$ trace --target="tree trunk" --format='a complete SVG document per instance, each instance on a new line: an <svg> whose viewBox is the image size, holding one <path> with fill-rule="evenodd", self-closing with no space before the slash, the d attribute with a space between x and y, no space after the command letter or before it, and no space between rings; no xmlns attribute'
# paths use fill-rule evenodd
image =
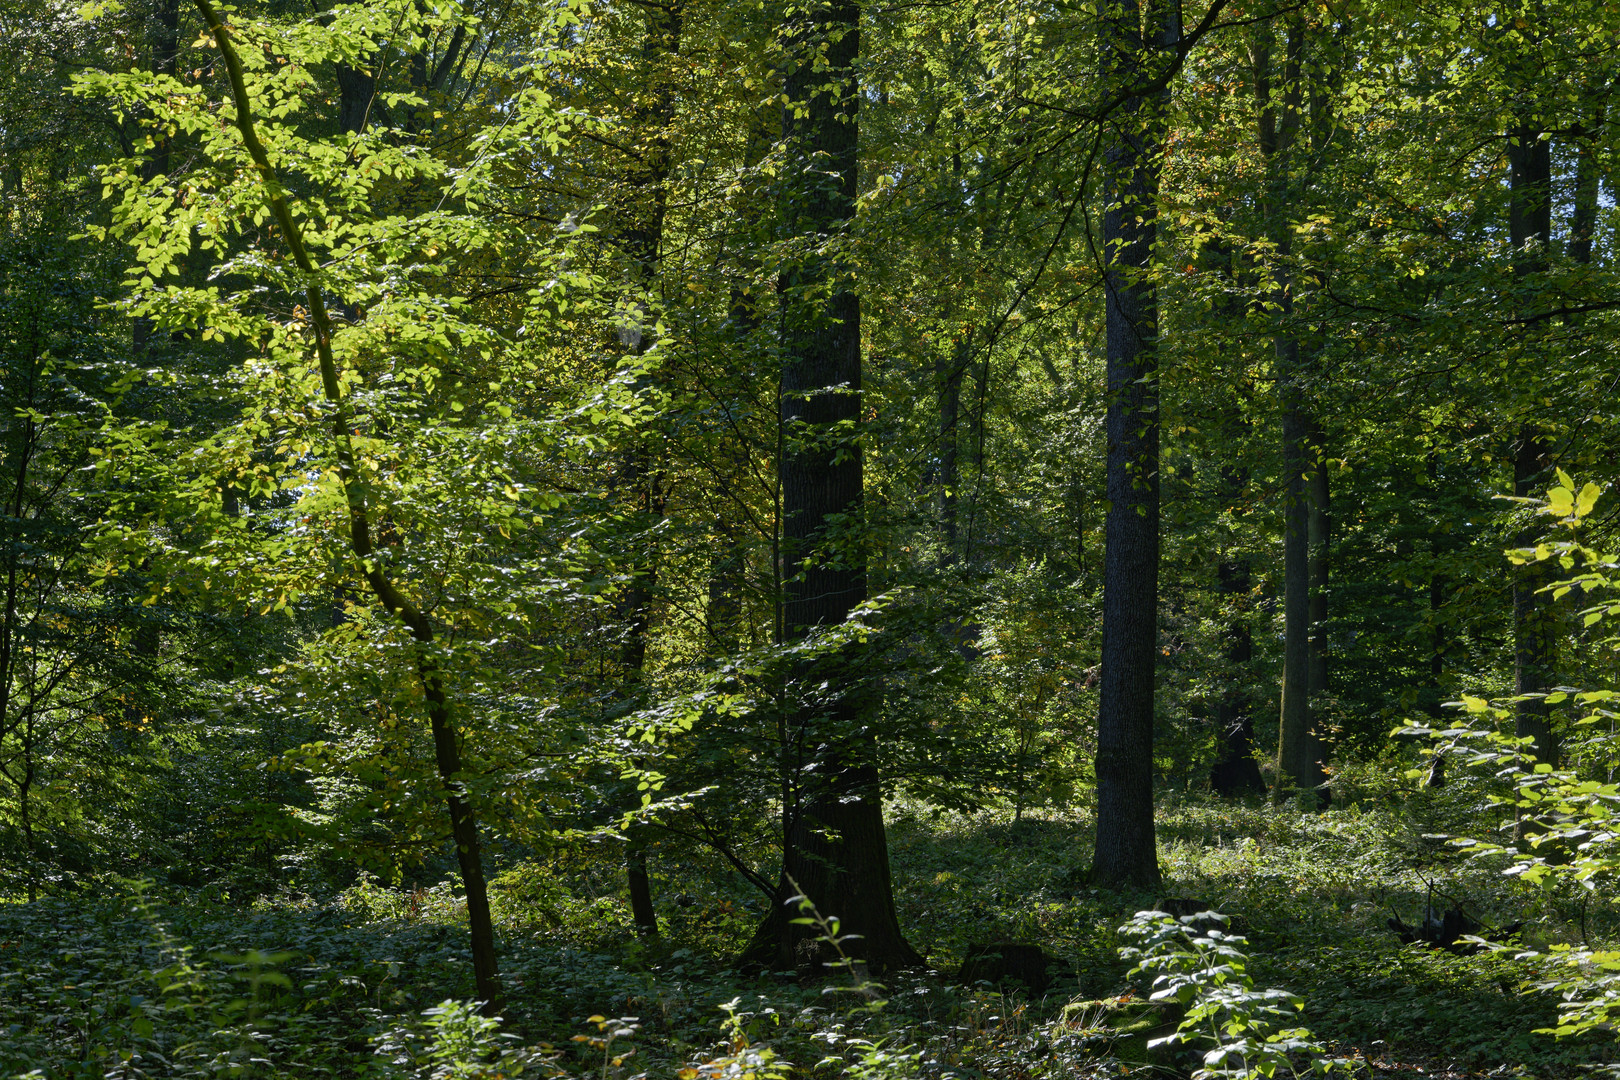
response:
<svg viewBox="0 0 1620 1080"><path fill-rule="evenodd" d="M1092 880L1106 886L1154 887L1160 882L1153 813L1152 769L1159 554L1159 401L1157 361L1157 295L1151 275L1167 92L1129 96L1115 114L1104 166L1103 229L1107 335L1107 495L1103 595L1103 634L1096 760L1098 810ZM1104 9L1103 79L1106 87L1127 89L1153 76L1178 36L1175 9L1162 0L1150 0L1145 20L1138 0L1110 0Z"/></svg>
<svg viewBox="0 0 1620 1080"><path fill-rule="evenodd" d="M1329 642L1328 637L1329 595L1328 591L1331 560L1331 540L1330 495L1323 433L1319 424L1313 424L1309 483L1310 502L1307 528L1309 551L1309 619L1310 623L1309 674L1311 737L1317 749L1319 762L1325 762L1329 751L1325 727L1329 686ZM1322 805L1326 805L1330 796L1326 787L1320 789Z"/></svg>
<svg viewBox="0 0 1620 1080"><path fill-rule="evenodd" d="M375 79L372 73L364 68L355 68L339 63L336 68L336 79L339 90L338 122L340 130L349 133L360 133L368 126L370 112L376 89Z"/></svg>
<svg viewBox="0 0 1620 1080"><path fill-rule="evenodd" d="M1515 569L1513 593L1516 695L1543 695L1555 685L1557 627L1549 596L1538 591L1552 580L1547 563L1532 562ZM1551 729L1549 707L1541 696L1519 702L1516 710L1515 735L1534 739L1533 751L1537 761L1558 767L1558 745ZM1528 424L1521 431L1515 456L1514 494L1525 498L1537 494L1545 485L1548 462L1547 448ZM1516 546L1533 546L1542 536L1541 530L1533 526L1519 534Z"/></svg>
<svg viewBox="0 0 1620 1080"><path fill-rule="evenodd" d="M155 0L148 26L151 66L155 74L176 77L178 70L179 38L179 0ZM171 140L162 132L153 132L153 146L146 153L141 163L142 180L150 181L170 173L172 158ZM131 355L137 365L144 364L153 329L153 321L145 316L135 316L131 326Z"/></svg>
<svg viewBox="0 0 1620 1080"><path fill-rule="evenodd" d="M1522 288L1544 269L1551 236L1551 174L1550 143L1530 102L1521 102L1509 144L1510 188L1509 220L1515 278ZM1557 635L1550 599L1538 590L1549 582L1548 564L1531 562L1515 570L1513 599L1516 694L1542 694L1553 686ZM1514 460L1514 495L1528 496L1536 493L1551 465L1548 449L1535 424L1526 420L1519 429ZM1557 767L1558 755L1545 701L1538 698L1518 703L1515 734L1533 739L1536 760ZM1533 546L1541 536L1541 530L1533 525L1518 535L1518 546Z"/></svg>
<svg viewBox="0 0 1620 1080"><path fill-rule="evenodd" d="M1238 555L1222 560L1217 569L1218 591L1226 624L1224 642L1225 683L1214 706L1220 757L1210 771L1211 790L1223 797L1264 793L1265 785L1253 748L1253 702L1246 686L1253 654L1248 597L1252 587L1252 567L1248 555ZM1228 467L1221 469L1221 499L1229 506L1241 499L1248 482L1247 470ZM1238 425L1240 431L1248 425Z"/></svg>
<svg viewBox="0 0 1620 1080"><path fill-rule="evenodd" d="M1303 96L1304 22L1292 18L1288 24L1281 87L1273 88L1271 50L1276 32L1270 22L1258 28L1253 57L1261 154L1267 169L1265 224L1277 258L1269 298L1278 322L1273 341L1282 413L1282 461L1284 477L1284 646L1275 795L1280 799L1294 789L1320 789L1326 778L1321 765L1324 749L1312 723L1312 505L1320 459L1313 439L1316 429L1303 386L1305 361L1295 325L1295 275L1291 266L1292 232L1288 217L1296 192L1293 153L1299 134Z"/></svg>
<svg viewBox="0 0 1620 1080"><path fill-rule="evenodd" d="M946 565L954 559L958 529L957 512L960 477L959 461L961 388L967 367L971 359L972 330L960 329L961 338L954 342L948 359L941 357L937 365L938 389L938 460L936 476L940 525L944 550L941 561Z"/></svg>
<svg viewBox="0 0 1620 1080"><path fill-rule="evenodd" d="M1311 690L1311 596L1309 476L1311 452L1308 442L1309 423L1296 401L1285 404L1283 419L1283 466L1287 477L1284 550L1284 649L1276 793L1279 800L1295 789L1318 789L1325 779L1321 764L1322 748L1313 728L1310 704ZM1298 342L1288 338L1279 344L1279 364L1285 369L1298 364Z"/></svg>
<svg viewBox="0 0 1620 1080"><path fill-rule="evenodd" d="M668 63L679 52L683 10L680 4L652 9L643 45L642 88L647 95L632 116L644 152L632 159L617 212L621 242L632 276L623 324L619 331L621 345L634 355L645 354L652 344L645 307L657 290L667 206L667 187L670 159L669 128L674 118L675 100L668 83ZM627 698L633 708L643 704L646 658L658 577L657 552L652 538L665 510L661 464L655 461L652 440L640 434L625 454L616 486L631 499L635 533L629 578L618 604L625 634L621 655ZM640 935L657 934L657 925L645 862L645 846L637 835L631 835L627 860L627 883L635 926ZM645 389L649 377L642 376L637 389Z"/></svg>
<svg viewBox="0 0 1620 1080"><path fill-rule="evenodd" d="M832 0L800 8L782 32L788 60L783 128L787 160L780 210L786 234L806 242L780 272L782 452L778 462L782 507L782 561L788 572L783 605L784 636L790 642L839 627L866 595L862 457L859 439L861 370L860 307L847 270L827 255L825 245L852 222L856 195L859 5L851 0ZM874 971L920 965L922 960L901 935L895 913L873 739L862 719L870 704L860 684L869 677L856 646L849 645L798 664L787 707L800 758L787 749L791 772L784 799L783 868L775 903L742 958L745 963L815 972L831 958L816 929L792 924L800 912L788 901L802 892L823 916L839 918L842 933L859 935L843 948Z"/></svg>
<svg viewBox="0 0 1620 1080"><path fill-rule="evenodd" d="M646 860L646 838L641 827L633 827L628 831L626 853L626 866L628 890L635 930L640 937L656 937L659 933L656 911L652 895Z"/></svg>

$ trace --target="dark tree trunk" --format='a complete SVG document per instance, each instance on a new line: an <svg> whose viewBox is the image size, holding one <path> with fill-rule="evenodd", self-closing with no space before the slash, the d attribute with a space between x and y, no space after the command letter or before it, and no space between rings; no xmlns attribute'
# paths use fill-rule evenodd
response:
<svg viewBox="0 0 1620 1080"><path fill-rule="evenodd" d="M954 345L948 359L942 357L938 363L938 461L936 474L940 527L945 550L942 561L948 563L954 557L958 531L957 511L960 477L959 460L961 387L971 357L972 331L962 330L962 336Z"/></svg>
<svg viewBox="0 0 1620 1080"><path fill-rule="evenodd" d="M1331 563L1331 529L1329 481L1323 432L1319 424L1313 425L1309 484L1310 501L1308 527L1310 593L1309 606L1310 634L1309 657L1309 677L1312 736L1324 761L1328 753L1325 726L1329 688L1329 578Z"/></svg>
<svg viewBox="0 0 1620 1080"><path fill-rule="evenodd" d="M806 244L780 271L782 453L778 464L782 506L782 562L788 573L783 602L783 632L789 642L839 627L865 596L862 457L859 439L861 370L859 303L847 270L826 253L824 244L852 222L856 192L859 5L851 0L833 0L799 9L782 33L789 60L783 126L787 162L780 209L785 234ZM895 913L873 737L864 720L870 704L860 685L868 676L855 645L800 663L789 698L793 750L786 750L791 776L784 803L784 864L776 900L742 959L776 969L819 971L830 956L816 929L791 923L800 913L787 902L801 891L824 916L839 918L842 933L861 935L844 948L875 971L921 965L921 958L902 937Z"/></svg>
<svg viewBox="0 0 1620 1080"><path fill-rule="evenodd" d="M1515 569L1514 585L1515 692L1519 695L1543 695L1555 685L1557 626L1548 595L1538 591L1552 580L1547 563L1532 562ZM1533 751L1538 762L1558 765L1558 745L1551 729L1548 705L1543 698L1533 697L1517 704L1514 734L1535 739ZM1549 466L1546 447L1528 424L1521 432L1515 456L1514 494L1520 497L1534 496L1545 484ZM1541 537L1541 531L1534 527L1520 533L1517 546L1533 546Z"/></svg>
<svg viewBox="0 0 1620 1080"><path fill-rule="evenodd" d="M1235 555L1218 565L1218 589L1225 618L1224 643L1225 682L1214 708L1221 757L1211 769L1210 786L1219 796L1230 797L1264 793L1265 785L1253 748L1253 702L1246 686L1253 654L1248 597L1252 587L1252 567L1248 555ZM1245 470L1224 467L1221 472L1221 496L1228 506L1241 498L1249 480Z"/></svg>
<svg viewBox="0 0 1620 1080"><path fill-rule="evenodd" d="M1284 650L1281 686L1276 796L1281 798L1294 789L1322 789L1324 748L1312 722L1312 513L1320 456L1315 443L1316 424L1310 413L1304 385L1304 356L1295 325L1295 275L1291 265L1292 231L1288 217L1297 190L1291 168L1301 120L1305 24L1295 18L1289 21L1281 87L1272 87L1271 50L1275 32L1270 23L1259 28L1254 58L1260 149L1267 168L1266 227L1278 258L1269 297L1279 323L1273 339L1282 412L1282 459L1284 474Z"/></svg>
<svg viewBox="0 0 1620 1080"><path fill-rule="evenodd" d="M148 26L151 65L154 73L175 78L178 72L179 38L179 0L155 0ZM154 143L141 162L142 180L150 181L169 174L172 166L172 142L163 132L153 132ZM150 345L153 328L152 320L144 316L136 316L131 323L131 356L137 364L143 363Z"/></svg>
<svg viewBox="0 0 1620 1080"><path fill-rule="evenodd" d="M1551 237L1551 171L1550 144L1530 103L1522 101L1509 144L1510 184L1509 222L1516 280L1523 286L1544 270ZM1513 602L1517 694L1541 694L1555 683L1556 625L1549 598L1537 591L1549 581L1547 563L1528 563L1515 571ZM1548 448L1536 426L1528 421L1520 426L1514 460L1514 495L1535 495L1550 467ZM1557 766L1557 744L1552 734L1546 702L1538 698L1519 703L1515 728L1517 736L1533 738L1537 761ZM1540 538L1540 530L1533 526L1518 535L1519 546L1532 546Z"/></svg>
<svg viewBox="0 0 1620 1080"><path fill-rule="evenodd" d="M1322 747L1311 722L1311 589L1309 472L1313 455L1308 439L1310 424L1302 409L1285 397L1283 420L1283 467L1287 476L1284 549L1284 648L1278 759L1277 794L1280 799L1294 789L1319 788L1326 778L1321 766ZM1290 338L1279 343L1279 365L1285 369L1298 363L1298 343Z"/></svg>
<svg viewBox="0 0 1620 1080"><path fill-rule="evenodd" d="M1592 115L1576 146L1576 165L1575 188L1570 224L1567 253L1572 261L1585 265L1591 262L1594 230L1599 202L1599 188L1602 165L1598 158L1597 136L1605 127L1606 107L1601 100L1595 107Z"/></svg>
<svg viewBox="0 0 1620 1080"><path fill-rule="evenodd" d="M361 133L369 123L369 115L376 89L375 79L370 70L338 64L336 68L336 79L339 90L339 102L338 119L340 130L347 133Z"/></svg>
<svg viewBox="0 0 1620 1080"><path fill-rule="evenodd" d="M684 8L679 3L653 9L644 40L642 87L646 96L632 118L644 150L631 160L617 213L622 248L631 267L631 288L620 333L621 345L634 354L643 354L653 345L644 309L657 290L666 215L670 157L669 128L674 119L675 99L669 84L669 65L680 49ZM657 552L652 538L665 510L662 465L655 460L651 434L639 436L624 456L617 487L630 499L637 532L630 560L630 577L618 602L625 635L621 656L627 698L634 707L643 703L646 659L658 573ZM632 829L627 856L627 883L636 931L644 936L658 933L646 862L645 845L637 829Z"/></svg>
<svg viewBox="0 0 1620 1080"><path fill-rule="evenodd" d="M1130 96L1116 113L1105 158L1103 226L1107 336L1107 499L1103 594L1103 635L1096 761L1098 808L1092 879L1104 885L1154 887L1160 882L1153 813L1152 769L1159 553L1159 403L1157 359L1157 296L1151 275L1167 92ZM1138 0L1112 0L1105 6L1103 80L1109 88L1129 88L1152 76L1177 36L1174 9L1159 0L1151 1L1145 18Z"/></svg>
<svg viewBox="0 0 1620 1080"><path fill-rule="evenodd" d="M632 827L627 838L626 859L627 882L633 921L636 931L641 937L656 937L659 931L646 860L646 840L641 829Z"/></svg>
<svg viewBox="0 0 1620 1080"><path fill-rule="evenodd" d="M1431 628L1431 650L1430 673L1433 697L1426 710L1431 717L1437 720L1443 716L1446 697L1445 680L1445 663L1447 648L1447 640L1442 620L1447 588L1445 577L1436 570L1431 572L1429 601Z"/></svg>

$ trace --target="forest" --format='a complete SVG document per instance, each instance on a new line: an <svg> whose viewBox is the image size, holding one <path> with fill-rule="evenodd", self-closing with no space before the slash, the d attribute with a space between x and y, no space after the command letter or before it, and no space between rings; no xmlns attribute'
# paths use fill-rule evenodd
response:
<svg viewBox="0 0 1620 1080"><path fill-rule="evenodd" d="M678 1078L682 1080L1620 1076L1620 543L1620 7L1597 0L373 0L0 0L0 1076L14 1077Z"/></svg>

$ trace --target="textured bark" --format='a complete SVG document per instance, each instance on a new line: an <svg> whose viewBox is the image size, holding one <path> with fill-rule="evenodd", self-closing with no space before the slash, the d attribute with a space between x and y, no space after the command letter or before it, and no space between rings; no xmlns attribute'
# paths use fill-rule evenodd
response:
<svg viewBox="0 0 1620 1080"><path fill-rule="evenodd" d="M783 450L778 463L782 510L782 559L789 575L783 600L783 634L791 642L840 625L865 597L862 458L859 437L861 372L859 302L845 270L825 247L852 220L856 190L858 89L852 68L858 55L859 6L850 0L835 0L800 9L783 31L789 63L783 124L787 164L780 211L786 235L805 243L779 274L783 364L780 389ZM844 949L877 971L923 963L901 934L894 906L872 734L862 721L869 704L860 687L868 675L855 647L806 662L794 673L797 691L787 727L795 733L788 754L791 777L784 799L784 864L775 902L743 956L745 963L818 972L829 957L816 929L792 924L799 911L787 902L801 891L823 915L840 919L842 933L859 934ZM816 696L810 688L826 683L830 693Z"/></svg>
<svg viewBox="0 0 1620 1080"><path fill-rule="evenodd" d="M1096 760L1098 810L1092 879L1102 885L1153 887L1160 882L1153 814L1152 762L1159 554L1159 398L1157 378L1157 298L1151 272L1167 93L1129 96L1115 115L1105 158L1103 227L1107 336L1107 452L1102 654ZM1137 0L1113 0L1105 6L1103 79L1108 87L1129 88L1151 78L1164 49L1177 37L1174 9L1156 0L1143 13Z"/></svg>

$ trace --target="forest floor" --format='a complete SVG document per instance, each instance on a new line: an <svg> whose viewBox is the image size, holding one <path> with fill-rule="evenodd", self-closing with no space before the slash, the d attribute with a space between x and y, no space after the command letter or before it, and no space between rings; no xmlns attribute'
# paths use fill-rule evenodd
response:
<svg viewBox="0 0 1620 1080"><path fill-rule="evenodd" d="M1077 871L1091 852L1090 818L1081 810L955 814L903 802L890 807L892 862L902 925L938 970L888 979L884 1002L783 977L743 978L728 961L761 912L761 900L699 852L665 852L652 863L665 929L652 943L632 936L611 842L579 847L568 858L506 872L496 884L508 1002L499 1028L450 1001L470 995L470 973L457 904L447 886L406 891L365 881L324 903L293 896L242 908L156 887L112 898L78 894L0 905L0 1075L77 1076L480 1077L569 1075L624 1080L637 1076L1038 1078L1175 1075L1173 1067L1129 1064L1122 1042L1079 1003L1143 996L1147 988L1119 956L1121 923L1159 897L1091 889ZM1465 956L1400 943L1385 925L1392 911L1415 923L1433 889L1489 926L1524 920L1529 941L1615 940L1613 903L1523 888L1489 865L1459 857L1433 838L1449 809L1414 799L1310 814L1255 804L1165 800L1159 820L1164 896L1201 897L1235 918L1256 987L1282 987L1305 998L1302 1022L1360 1077L1572 1077L1617 1055L1613 1042L1559 1040L1534 1032L1554 1022L1556 998L1532 989L1538 973L1510 952ZM971 943L1036 942L1073 968L1041 997L954 984L952 976Z"/></svg>

